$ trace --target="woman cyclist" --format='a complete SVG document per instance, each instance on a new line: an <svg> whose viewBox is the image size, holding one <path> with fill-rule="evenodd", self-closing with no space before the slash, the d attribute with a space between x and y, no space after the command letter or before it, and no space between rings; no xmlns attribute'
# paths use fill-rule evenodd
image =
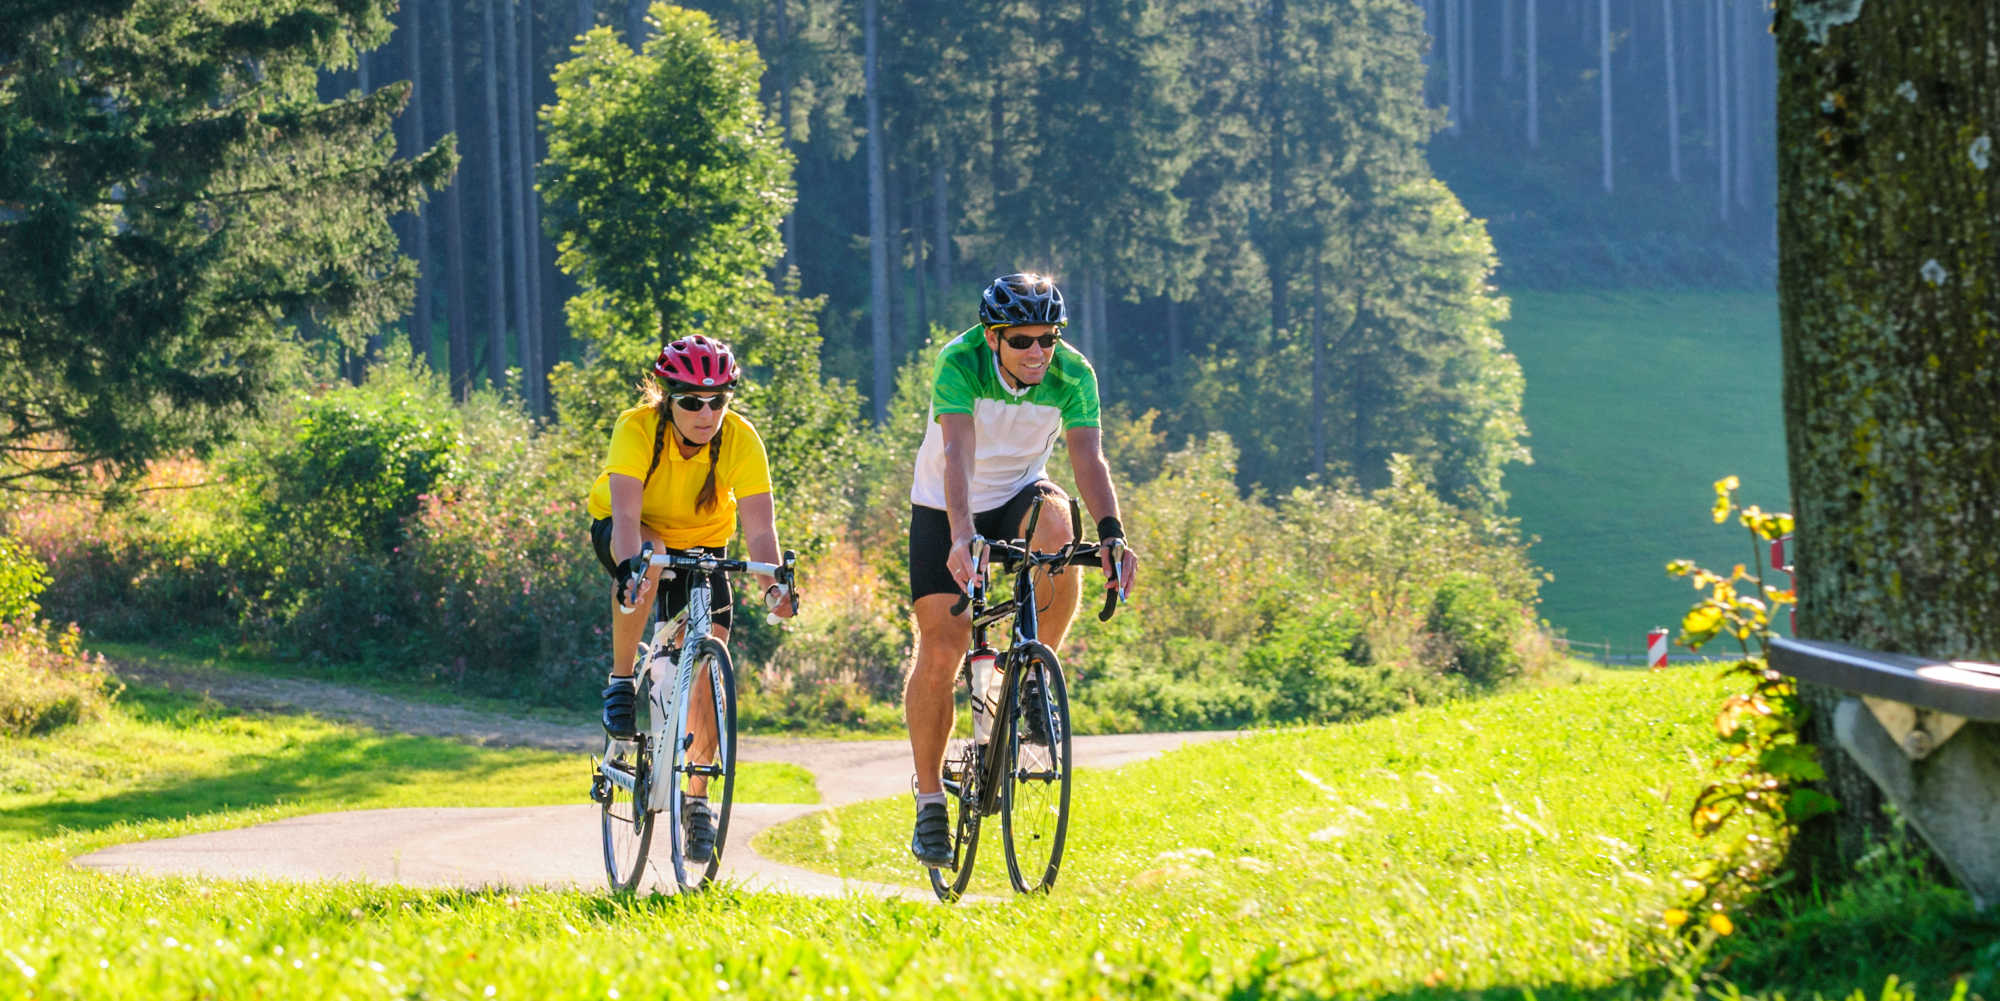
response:
<svg viewBox="0 0 2000 1001"><path fill-rule="evenodd" d="M750 560L777 564L780 552L766 451L756 429L728 407L742 372L726 343L695 334L664 346L641 386L642 402L620 414L614 426L605 463L588 496L592 541L599 560L613 579L612 670L603 694L602 724L609 737L628 740L635 736L634 656L647 617L624 609L643 608L656 592L658 573L639 558L642 541L652 542L654 550L722 556L740 515ZM692 776L685 805L689 861L707 862L714 843L713 816L706 803L706 777ZM710 574L712 634L726 642L732 618L732 593L726 574ZM712 719L693 713L691 760L708 760L718 743ZM796 602L783 600L783 586L760 573L766 605L785 618L794 614ZM692 580L684 572L668 582L666 618L686 606ZM691 699L700 705L710 698L707 675L698 675Z"/></svg>

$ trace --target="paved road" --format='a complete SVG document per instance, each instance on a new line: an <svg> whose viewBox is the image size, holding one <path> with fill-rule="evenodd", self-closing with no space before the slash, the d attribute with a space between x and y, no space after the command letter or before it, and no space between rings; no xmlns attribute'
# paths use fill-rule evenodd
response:
<svg viewBox="0 0 2000 1001"><path fill-rule="evenodd" d="M302 880L345 879L435 887L525 886L594 889L604 888L597 807L583 804L532 808L408 808L317 814L238 829L112 847L77 859L76 865L104 872ZM738 804L734 812L721 878L751 888L820 895L875 894L931 899L931 892L913 863L910 884L897 886L848 880L777 863L752 853L748 843L762 829L818 811L868 799L908 794L909 745L902 740L836 741L744 737L740 744L744 761L791 761L813 772L823 802L811 805ZM1114 767L1188 744L1232 736L1228 733L1181 733L1077 737L1074 750L1080 767ZM654 886L664 891L671 886L671 871L660 884L656 865Z"/></svg>

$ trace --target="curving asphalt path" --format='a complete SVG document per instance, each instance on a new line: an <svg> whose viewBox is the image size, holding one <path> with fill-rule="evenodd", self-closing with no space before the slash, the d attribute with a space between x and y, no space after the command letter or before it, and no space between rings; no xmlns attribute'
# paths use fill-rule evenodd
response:
<svg viewBox="0 0 2000 1001"><path fill-rule="evenodd" d="M293 880L355 880L429 887L531 887L603 889L597 806L583 801L575 805L525 808L405 808L316 814L231 830L115 846L75 859L75 865L102 872ZM836 741L744 736L739 745L742 761L791 762L812 772L822 798L816 805L736 804L720 878L749 889L820 895L872 894L933 899L914 862L908 886L857 881L785 865L757 855L749 846L756 834L774 824L863 800L909 794L909 747L905 740ZM513 736L514 741L584 753L602 742L587 729L538 724L526 742L519 721L472 712L400 705L393 699L317 682L182 673L156 667L120 670L143 683L203 691L223 701L252 707L299 706L389 729L432 733L485 742L488 734ZM1074 747L1079 767L1115 767L1188 744L1236 736L1228 731L1076 737ZM673 878L654 865L651 887L670 893Z"/></svg>

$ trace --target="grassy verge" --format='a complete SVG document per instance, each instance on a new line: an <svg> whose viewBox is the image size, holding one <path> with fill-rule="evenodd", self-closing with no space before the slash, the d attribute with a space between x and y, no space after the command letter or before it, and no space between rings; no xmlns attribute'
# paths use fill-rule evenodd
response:
<svg viewBox="0 0 2000 1001"><path fill-rule="evenodd" d="M330 683L423 704L485 712L556 723L577 723L580 712L452 690L363 665L331 661L310 665L249 656L229 650L211 639L195 637L169 644L91 640L89 646L115 663L152 664L187 674L239 675L288 680L301 679Z"/></svg>
<svg viewBox="0 0 2000 1001"><path fill-rule="evenodd" d="M110 720L35 738L0 739L0 843L43 840L65 834L92 843L130 840L325 810L412 806L524 806L575 803L582 799L585 769L577 755L525 749L488 749L436 738L385 734L302 715L243 715L202 697L140 687L127 690ZM745 802L811 803L818 799L810 774L795 765L746 763L739 775L739 794Z"/></svg>
<svg viewBox="0 0 2000 1001"><path fill-rule="evenodd" d="M530 802L571 793L573 767L535 780L546 754L473 748L387 783L375 751L311 719L238 717L142 691L126 720L41 741L100 769L82 796L151 803L144 815L77 817L66 832L51 820L69 773L22 773L0 810L44 819L0 850L0 997L846 998L1294 998L1373 997L1590 998L1850 995L1944 999L1994 931L1971 920L1964 896L1889 870L1869 900L1837 899L1813 911L1742 916L1722 976L1675 970L1658 922L1673 893L1671 871L1700 855L1681 816L1711 739L1705 720L1722 689L1708 671L1680 671L1536 690L1331 729L1275 732L1081 778L1072 859L1054 896L952 906L862 898L806 899L723 890L686 898L614 898L601 893L424 891L352 884L281 884L101 876L68 868L66 857L109 842L231 825L309 808L436 802ZM908 827L902 799L848 809L780 831L769 843L803 860L907 882L918 874L896 856ZM198 783L145 770L218 773L229 759L310 778L294 799L196 795ZM1902 927L1901 950L1851 951L1832 963L1799 952L1888 937ZM115 758L107 737L152 739L150 753ZM1896 926L1914 907L1932 918ZM1987 982L1967 996L1996 997Z"/></svg>
<svg viewBox="0 0 2000 1001"><path fill-rule="evenodd" d="M477 711L561 725L593 725L595 704L567 707L494 697L443 687L432 681L416 680L363 664L330 661L311 665L247 656L211 639L195 638L165 643L140 644L92 639L88 646L116 663L157 664L181 673L320 681L427 705ZM739 734L821 739L871 739L904 734L900 705L868 703L857 712L838 713L839 720L788 718L755 695L739 687ZM738 661L740 687L746 665Z"/></svg>

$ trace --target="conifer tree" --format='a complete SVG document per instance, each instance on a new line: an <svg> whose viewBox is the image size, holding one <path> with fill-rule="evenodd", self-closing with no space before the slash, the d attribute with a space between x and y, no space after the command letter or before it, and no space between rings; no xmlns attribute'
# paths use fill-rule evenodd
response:
<svg viewBox="0 0 2000 1001"><path fill-rule="evenodd" d="M82 488L97 468L124 483L163 453L212 444L291 375L298 338L334 338L351 348L408 310L415 269L400 255L388 220L448 181L456 161L449 139L408 160L396 160L391 121L408 96L403 84L323 103L314 93L321 67L355 65L355 53L384 41L393 0L289 0L250 7L165 0L91 0L75 3L0 2L0 269L9 276L0 304L0 485L11 489Z"/></svg>

